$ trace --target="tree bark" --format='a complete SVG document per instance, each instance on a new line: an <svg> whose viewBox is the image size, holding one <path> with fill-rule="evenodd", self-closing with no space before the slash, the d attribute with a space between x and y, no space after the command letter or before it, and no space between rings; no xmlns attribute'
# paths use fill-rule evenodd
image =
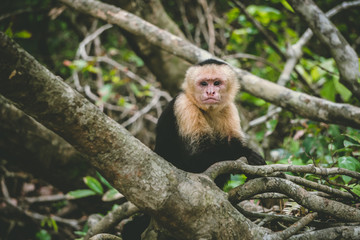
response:
<svg viewBox="0 0 360 240"><path fill-rule="evenodd" d="M94 174L94 171L84 157L63 139L37 122L14 106L8 101L0 95L0 156L9 161L9 165L19 167L25 171L30 172L36 176L47 181L56 187L63 191L68 191L83 187L81 178L85 176Z"/></svg>
<svg viewBox="0 0 360 240"><path fill-rule="evenodd" d="M103 113L95 106L36 61L35 59L2 33L0 33L0 93L19 105L21 109L61 136L87 157L93 166L97 168L102 175L129 200L156 219L161 226L167 229L178 239L261 239L268 230L258 227L236 210L227 199L226 195L205 175L187 173L176 168L161 158L132 136L120 125Z"/></svg>

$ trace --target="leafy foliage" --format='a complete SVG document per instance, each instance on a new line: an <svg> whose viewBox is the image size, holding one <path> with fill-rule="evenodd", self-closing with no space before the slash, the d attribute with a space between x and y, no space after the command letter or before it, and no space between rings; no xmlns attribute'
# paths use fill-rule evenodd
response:
<svg viewBox="0 0 360 240"><path fill-rule="evenodd" d="M26 0L4 1L0 10L0 17L19 9L23 12L0 20L0 30L5 32L56 74L60 75L75 88L74 73L79 77L79 85L83 87L88 86L95 98L90 99L114 119L123 123L145 106L149 104L157 93L153 87L160 87L146 66L145 61L133 51L125 36L116 27L104 32L98 38L98 46L93 42L86 47L86 53L95 58L87 59L78 56L79 43L105 23L74 11L61 9L54 1ZM252 139L261 147L269 164L278 163L301 165L313 164L324 167L339 167L360 172L360 131L345 126L331 125L302 119L294 113L283 111L259 125L248 128L249 135L256 136ZM226 1L206 1L214 4L210 11L214 18L215 42L215 55L223 57L230 63L247 70L258 76L276 83L285 64L282 54L272 47L263 35L245 15L241 10ZM339 80L339 71L328 50L321 47L315 38L303 49L304 54L285 86L291 89L307 93L335 102L347 103L360 106L359 102ZM286 0L276 0L262 1L247 1L246 11L266 29L268 35L274 40L284 55L288 44L296 44L307 27L297 16ZM184 1L188 7L184 16L179 11L178 5L180 1L162 1L168 13L188 35L188 39L205 49L209 48L209 35L204 9L199 5L199 1ZM117 206L112 202L124 197L105 180L98 172L95 176L87 176L83 179L87 188L74 190L66 195L68 200L85 202L93 197L102 200L101 205ZM360 32L359 7L344 11L331 19L359 55L360 49L359 38ZM246 119L254 119L269 112L273 106L269 103L246 92L241 92L237 98ZM138 137L150 147L154 144L154 130L156 118L161 111L159 105L150 116L143 117L129 128ZM330 185L342 190L348 189L360 196L360 185L349 176L336 176L320 178L314 175L306 174L301 177ZM63 228L50 217L42 220L36 231L36 239L47 240ZM244 183L247 178L243 175L233 175L225 188L225 191ZM325 10L337 5L339 1L329 0L316 2L321 9ZM121 69L97 60L105 55L125 67ZM143 84L126 75L130 71L147 80ZM64 201L50 207L56 211L67 206L68 202ZM120 108L121 112L104 108L105 103ZM82 231L76 231L77 235L84 236L87 230L87 224ZM296 209L300 205L292 205L290 209ZM186 18L190 23L182 22ZM78 90L85 95L85 91Z"/></svg>

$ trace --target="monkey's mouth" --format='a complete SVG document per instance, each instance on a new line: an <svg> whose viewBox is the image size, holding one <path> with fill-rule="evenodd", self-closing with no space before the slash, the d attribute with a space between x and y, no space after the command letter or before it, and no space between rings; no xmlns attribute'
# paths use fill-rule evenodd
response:
<svg viewBox="0 0 360 240"><path fill-rule="evenodd" d="M219 103L219 99L215 98L206 98L201 101L205 104L214 104Z"/></svg>

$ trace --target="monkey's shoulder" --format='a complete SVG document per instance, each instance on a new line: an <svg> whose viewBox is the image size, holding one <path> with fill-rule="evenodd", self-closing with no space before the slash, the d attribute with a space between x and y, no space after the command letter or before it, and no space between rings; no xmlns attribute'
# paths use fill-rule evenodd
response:
<svg viewBox="0 0 360 240"><path fill-rule="evenodd" d="M171 101L170 101L163 111L161 115L158 120L156 128L156 135L155 152L161 156L168 160L169 157L182 151L179 147L182 143L179 136L177 123L176 118L174 112L174 106L177 96Z"/></svg>

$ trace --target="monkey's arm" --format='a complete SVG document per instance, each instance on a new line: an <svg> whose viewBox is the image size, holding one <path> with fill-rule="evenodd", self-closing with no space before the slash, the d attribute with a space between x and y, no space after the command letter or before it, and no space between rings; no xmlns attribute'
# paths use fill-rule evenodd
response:
<svg viewBox="0 0 360 240"><path fill-rule="evenodd" d="M253 150L249 148L248 147L247 154L245 157L247 158L249 164L252 165L266 165L266 163L262 156Z"/></svg>
<svg viewBox="0 0 360 240"><path fill-rule="evenodd" d="M242 157L242 156L247 158L248 163L251 165L266 165L266 163L262 156L247 146L242 143L241 141L236 139L231 142L231 148L234 153L236 158Z"/></svg>
<svg viewBox="0 0 360 240"><path fill-rule="evenodd" d="M156 131L156 143L154 151L161 156L166 160L181 169L184 169L181 160L183 158L184 152L183 145L180 138L178 133L178 129L175 115L174 114L174 104L177 98L176 96L168 105L164 110L159 119L157 124Z"/></svg>

